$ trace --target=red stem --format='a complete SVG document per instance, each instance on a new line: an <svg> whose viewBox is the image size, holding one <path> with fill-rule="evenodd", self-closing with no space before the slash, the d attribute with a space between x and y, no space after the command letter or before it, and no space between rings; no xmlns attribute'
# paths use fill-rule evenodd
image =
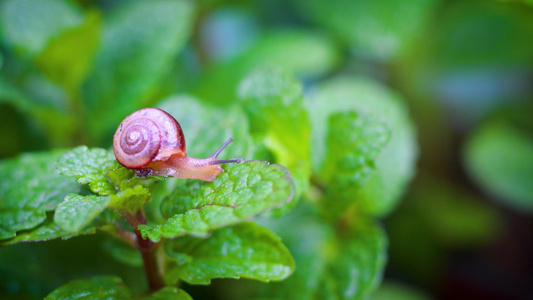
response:
<svg viewBox="0 0 533 300"><path fill-rule="evenodd" d="M143 239L140 231L137 226L141 224L146 224L146 220L144 215L142 211L139 211L136 216L126 213L124 215L128 222L132 227L134 231L137 238L137 248L141 253L144 265L145 272L149 287L150 291L154 292L164 287L165 285L163 280L161 274L157 261L156 252L159 243L155 243L148 239Z"/></svg>

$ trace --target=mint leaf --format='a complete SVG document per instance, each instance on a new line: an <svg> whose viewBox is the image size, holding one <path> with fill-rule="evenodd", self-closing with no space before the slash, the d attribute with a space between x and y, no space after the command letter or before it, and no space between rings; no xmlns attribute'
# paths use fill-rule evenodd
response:
<svg viewBox="0 0 533 300"><path fill-rule="evenodd" d="M253 144L249 131L248 119L242 110L238 107L212 107L202 103L194 98L182 95L168 98L157 106L173 116L180 124L186 139L187 150L188 156L203 158L211 155L229 138L233 136L234 140L220 155L221 158L234 158L238 157L247 158L252 157L253 151Z"/></svg>
<svg viewBox="0 0 533 300"><path fill-rule="evenodd" d="M108 17L103 27L102 38L99 51L96 57L92 72L83 88L85 103L90 116L87 130L98 141L103 137L113 132L124 117L134 111L143 107L151 94L157 91L158 84L171 68L173 61L184 45L189 35L193 16L193 3L185 0L170 1L160 0L156 0L148 2L142 1L127 2L118 6Z"/></svg>
<svg viewBox="0 0 533 300"><path fill-rule="evenodd" d="M79 26L65 30L59 36L54 36L40 54L36 57L36 64L49 78L65 87L66 91L70 93L77 93L78 89L89 70L99 42L100 24L100 15L94 11L90 11L86 14L84 22Z"/></svg>
<svg viewBox="0 0 533 300"><path fill-rule="evenodd" d="M84 228L104 210L111 199L109 196L84 196L76 194L70 194L65 197L64 201L57 206L54 217L54 220L57 225L67 232L76 233Z"/></svg>
<svg viewBox="0 0 533 300"><path fill-rule="evenodd" d="M0 161L0 239L14 238L18 231L34 228L46 220L46 212L54 210L68 193L79 191L79 187L74 180L60 175L55 168L55 161L65 151L55 151L26 154L14 159Z"/></svg>
<svg viewBox="0 0 533 300"><path fill-rule="evenodd" d="M414 127L408 113L407 108L400 97L380 84L369 79L354 77L340 77L323 83L312 93L308 104L313 126L311 156L315 173L319 175L326 159L327 151L326 151L328 128L328 121L331 114L342 112L354 112L386 125L392 131L389 141L377 157L374 163L376 170L355 196L358 202L358 208L369 214L381 216L389 212L394 208L414 174L417 151Z"/></svg>
<svg viewBox="0 0 533 300"><path fill-rule="evenodd" d="M129 188L121 191L115 195L112 195L109 203L109 207L119 210L123 210L130 213L134 215L151 199L151 195L148 189L145 188L140 185L138 185L133 188Z"/></svg>
<svg viewBox="0 0 533 300"><path fill-rule="evenodd" d="M239 98L250 118L252 134L259 136L265 145L276 157L276 161L289 169L295 182L297 199L308 188L311 169L310 160L310 136L311 132L308 116L303 104L302 86L292 75L278 68L258 69L242 81L239 87Z"/></svg>
<svg viewBox="0 0 533 300"><path fill-rule="evenodd" d="M358 224L349 230L339 235L337 256L330 257L329 264L325 271L330 274L322 277L323 282L328 292L342 299L364 299L373 292L375 291L381 282L387 258L387 240L385 232L379 227L373 224Z"/></svg>
<svg viewBox="0 0 533 300"><path fill-rule="evenodd" d="M139 178L134 175L134 171L125 168L119 165L112 153L104 149L98 148L93 148L89 149L85 146L80 146L70 151L61 157L58 163L57 167L62 175L77 177L79 183L83 184L88 183L92 191L101 195L111 195L110 200L106 200L106 205L113 209L122 210L134 214L140 209L149 201L151 196L148 190L139 184L153 180L153 178Z"/></svg>
<svg viewBox="0 0 533 300"><path fill-rule="evenodd" d="M209 69L200 85L195 91L199 98L218 103L227 103L228 99L235 99L235 92L241 80L255 69L270 66L277 66L305 77L317 77L323 75L334 68L341 59L341 54L334 40L325 35L315 32L303 30L289 30L285 29L264 33L254 45L246 52L232 60Z"/></svg>
<svg viewBox="0 0 533 300"><path fill-rule="evenodd" d="M288 71L306 77L317 77L326 73L331 70L338 64L341 59L341 50L337 46L333 38L319 32L293 29L288 30L285 28L282 30L267 32L261 38L252 48L239 59L234 62L233 67L238 63L249 68L239 77L241 78L254 69L274 65L279 66ZM307 55L301 55L303 51Z"/></svg>
<svg viewBox="0 0 533 300"><path fill-rule="evenodd" d="M144 297L143 300L193 300L193 298L183 290L173 287L165 287L147 297Z"/></svg>
<svg viewBox="0 0 533 300"><path fill-rule="evenodd" d="M245 277L263 281L282 280L291 274L295 267L293 258L290 253L280 240L268 230L253 223L247 222L238 225L217 230L213 232L209 238L196 238L188 236L173 240L165 241L165 250L167 254L176 259L175 265L168 273L168 279L173 282L180 279L192 284L209 284L212 278L236 278Z"/></svg>
<svg viewBox="0 0 533 300"><path fill-rule="evenodd" d="M20 146L27 150L37 148L40 141L33 136L46 135L50 140L50 145L64 145L71 142L70 135L73 130L73 121L72 116L65 115L62 104L66 105L66 99L62 98L58 99L57 94L48 95L54 93L59 92L58 88L40 76L27 78L23 85L27 85L30 87L24 86L26 90L19 89L12 81L17 80L12 76L8 79L0 75L0 103L9 103L26 118L20 118L19 114L12 115L11 109L2 110L2 118L7 118L4 132L0 132L6 138L13 139L15 136L15 141L9 143L2 150L8 153L16 153L9 148ZM46 95L34 95L40 93L49 93ZM13 118L16 119L16 123L9 120ZM6 130L14 127L16 131ZM27 90L31 87L30 91ZM31 127L26 129L27 126Z"/></svg>
<svg viewBox="0 0 533 300"><path fill-rule="evenodd" d="M115 276L100 276L84 279L74 280L58 288L44 298L45 300L66 299L132 299L131 293L121 279Z"/></svg>
<svg viewBox="0 0 533 300"><path fill-rule="evenodd" d="M383 230L371 221L362 219L345 222L334 228L330 224L324 223L316 213L310 210L300 210L305 205L300 205L296 212L291 213L292 218L285 218L264 220L273 231L280 235L294 257L297 267L293 275L281 282L271 284L266 292L270 296L276 296L288 299L366 299L378 286L381 280L385 265L387 254L387 239Z"/></svg>
<svg viewBox="0 0 533 300"><path fill-rule="evenodd" d="M367 57L385 60L397 57L416 41L417 37L421 35L437 1L433 0L415 0L399 1L377 0L373 1L355 0L336 0L327 2L319 0L312 0L308 1L296 1L309 14L311 18L325 28L330 30L334 35L339 37L351 46L355 52Z"/></svg>
<svg viewBox="0 0 533 300"><path fill-rule="evenodd" d="M484 189L503 203L518 210L533 212L533 144L531 136L501 120L494 120L481 125L472 135L465 146L464 157L467 168L474 180Z"/></svg>
<svg viewBox="0 0 533 300"><path fill-rule="evenodd" d="M360 188L365 185L376 168L375 161L390 138L390 130L386 124L365 116L361 116L354 112L336 113L329 116L327 142L327 152L325 160L320 176L326 183L327 192L321 203L323 212L336 217L344 211L349 204L356 201L356 195Z"/></svg>
<svg viewBox="0 0 533 300"><path fill-rule="evenodd" d="M5 246L15 244L22 242L31 242L46 241L58 238L67 239L75 235L73 234L62 231L53 221L53 219L50 215L45 221L36 227L31 229L17 232L17 234L14 238L2 240L0 240L0 246ZM86 228L83 232L79 232L76 234L80 234L91 233L95 228Z"/></svg>
<svg viewBox="0 0 533 300"><path fill-rule="evenodd" d="M2 38L16 53L29 56L33 56L41 52L52 38L67 29L75 27L81 24L83 20L81 12L70 2L59 0L9 0L3 2L0 6L0 28L2 28Z"/></svg>
<svg viewBox="0 0 533 300"><path fill-rule="evenodd" d="M181 180L176 183L175 191L162 203L163 215L173 215L162 225L139 225L143 238L147 237L154 241L158 241L163 237L172 238L187 234L198 235L204 235L212 230L244 221L275 207L285 204L292 200L294 190L293 183L287 171L283 166L257 161L252 161L239 164L229 164L225 166L225 172L221 174L212 182L207 182L195 180Z"/></svg>
<svg viewBox="0 0 533 300"><path fill-rule="evenodd" d="M96 148L88 149L87 146L79 146L68 152L60 158L57 164L57 168L62 175L76 177L78 182L81 184L85 184L89 183L89 186L92 191L101 195L108 195L116 193L116 189L107 177L106 172L111 169L120 167L112 153L104 149Z"/></svg>

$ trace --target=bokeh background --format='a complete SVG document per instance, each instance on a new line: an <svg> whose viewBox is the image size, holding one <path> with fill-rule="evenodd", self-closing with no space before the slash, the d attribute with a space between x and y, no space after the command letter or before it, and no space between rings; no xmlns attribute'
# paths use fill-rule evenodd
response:
<svg viewBox="0 0 533 300"><path fill-rule="evenodd" d="M106 1L74 0L0 0L0 158L11 158L23 152L72 147L78 145L109 147L114 129L123 117L138 108L157 105L162 99L175 94L190 94L212 104L222 104L235 98L235 91L240 80L258 65L278 65L293 72L303 82L305 93L322 82L340 75L361 76L379 82L406 102L416 127L419 149L416 175L397 208L382 219L389 238L388 259L383 284L371 299L533 299L533 1L459 0L327 0L177 1L178 11L161 10L163 1ZM20 255L2 268L12 276L64 280L62 272L86 257L83 248L99 238L95 235L82 242L73 239L68 246L74 251L62 258L63 265L47 262L47 256L64 247L53 241L49 245L16 246L9 255ZM235 282L217 281L210 287L186 287L197 299L239 299ZM98 264L107 265L101 270L118 272L129 282L142 281L141 269L125 266L116 268L91 256L80 268ZM30 298L46 295L51 286L27 285L4 287ZM23 263L41 265L30 273L13 271ZM51 270L48 275L42 274L41 269Z"/></svg>

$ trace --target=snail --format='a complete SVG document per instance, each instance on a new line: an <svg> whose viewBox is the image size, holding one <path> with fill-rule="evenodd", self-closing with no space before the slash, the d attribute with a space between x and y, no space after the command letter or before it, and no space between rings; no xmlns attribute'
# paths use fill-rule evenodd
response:
<svg viewBox="0 0 533 300"><path fill-rule="evenodd" d="M146 108L132 113L123 120L114 134L113 145L114 154L119 163L127 168L136 169L139 177L150 175L172 176L178 178L187 178L200 179L206 181L213 181L223 170L220 165L224 163L240 163L243 159L218 160L217 157L226 146L233 141L233 138L228 139L214 154L207 158L203 159L188 157L186 153L185 139L180 124L169 114L161 109L153 108Z"/></svg>

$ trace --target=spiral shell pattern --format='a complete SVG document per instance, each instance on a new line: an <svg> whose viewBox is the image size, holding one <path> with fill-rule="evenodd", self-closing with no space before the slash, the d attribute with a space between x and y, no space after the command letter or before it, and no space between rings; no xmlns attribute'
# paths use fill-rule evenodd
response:
<svg viewBox="0 0 533 300"><path fill-rule="evenodd" d="M113 143L113 148L115 156L120 163L127 168L138 169L144 168L153 161L161 160L165 160L172 155L177 153L184 156L185 154L185 142L180 125L171 115L159 109L151 108L147 108L135 112L124 119L115 133Z"/></svg>

